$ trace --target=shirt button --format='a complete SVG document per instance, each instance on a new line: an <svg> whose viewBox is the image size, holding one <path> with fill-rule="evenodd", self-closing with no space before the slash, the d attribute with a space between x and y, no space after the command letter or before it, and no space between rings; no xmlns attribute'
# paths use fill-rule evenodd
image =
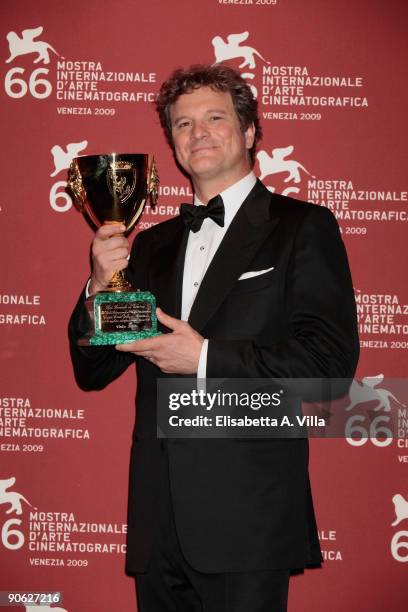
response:
<svg viewBox="0 0 408 612"><path fill-rule="evenodd" d="M200 251L202 251L206 248L204 246L200 246Z"/></svg>
<svg viewBox="0 0 408 612"><path fill-rule="evenodd" d="M194 287L198 287L199 283L198 282L194 282Z"/></svg>

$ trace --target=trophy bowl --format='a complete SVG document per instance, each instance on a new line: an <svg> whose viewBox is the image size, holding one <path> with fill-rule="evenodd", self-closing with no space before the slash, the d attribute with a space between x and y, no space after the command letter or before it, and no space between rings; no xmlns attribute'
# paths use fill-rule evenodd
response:
<svg viewBox="0 0 408 612"><path fill-rule="evenodd" d="M153 154L112 153L77 157L72 160L68 177L68 184L77 206L97 228L103 225L123 224L126 228L125 235L131 232L142 213L148 197L153 207L157 204L159 180ZM78 341L82 345L112 345L158 335L155 308L156 303L155 298L150 292L132 288L121 271L114 273L106 290L88 298L85 303L90 319L89 333Z"/></svg>

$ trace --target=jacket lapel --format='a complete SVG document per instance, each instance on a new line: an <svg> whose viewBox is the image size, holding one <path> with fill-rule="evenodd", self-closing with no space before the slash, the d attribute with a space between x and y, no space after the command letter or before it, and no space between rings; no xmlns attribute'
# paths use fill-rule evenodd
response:
<svg viewBox="0 0 408 612"><path fill-rule="evenodd" d="M226 233L204 277L192 307L188 321L195 330L201 331L220 306L241 274L245 272L260 246L277 225L279 218L271 213L271 200L272 194L258 181L238 211Z"/></svg>
<svg viewBox="0 0 408 612"><path fill-rule="evenodd" d="M152 267L150 271L151 281L151 290L156 295L157 301L157 305L161 307L165 313L177 318L181 318L182 291L182 285L185 255L188 236L188 231L180 217L176 217L171 223L166 236L160 236Z"/></svg>

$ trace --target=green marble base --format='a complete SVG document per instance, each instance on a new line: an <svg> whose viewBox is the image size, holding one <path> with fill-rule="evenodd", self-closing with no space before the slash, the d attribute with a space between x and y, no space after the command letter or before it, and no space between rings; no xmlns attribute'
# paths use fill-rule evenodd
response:
<svg viewBox="0 0 408 612"><path fill-rule="evenodd" d="M102 345L111 345L122 344L146 338L154 337L162 334L158 332L149 331L151 332L142 331L140 332L117 332L106 334L96 334L89 339L89 345Z"/></svg>
<svg viewBox="0 0 408 612"><path fill-rule="evenodd" d="M89 334L78 343L82 345L114 345L157 336L161 334L157 329L156 304L155 296L149 292L135 291L124 291L122 292L101 292L87 299L85 303L92 323L92 328Z"/></svg>

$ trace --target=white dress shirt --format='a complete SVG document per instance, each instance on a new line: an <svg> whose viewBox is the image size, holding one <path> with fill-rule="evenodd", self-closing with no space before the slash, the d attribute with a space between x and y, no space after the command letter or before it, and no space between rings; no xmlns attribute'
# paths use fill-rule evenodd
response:
<svg viewBox="0 0 408 612"><path fill-rule="evenodd" d="M242 179L219 194L222 198L225 208L224 226L221 227L210 218L204 219L201 229L195 233L190 230L186 250L183 277L181 319L187 321L194 301L205 274L233 219L244 201L256 183L256 177L252 171ZM208 347L208 340L206 339L203 344L200 356L197 374L197 378L205 378ZM194 205L203 205L195 195Z"/></svg>

